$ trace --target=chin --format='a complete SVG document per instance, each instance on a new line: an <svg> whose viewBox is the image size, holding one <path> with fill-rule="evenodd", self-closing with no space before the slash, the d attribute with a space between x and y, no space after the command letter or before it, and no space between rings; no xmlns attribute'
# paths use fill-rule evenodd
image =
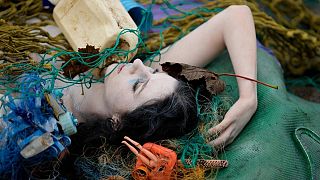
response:
<svg viewBox="0 0 320 180"><path fill-rule="evenodd" d="M114 68L114 72L113 70L112 75L115 71L116 73L116 69L115 69L117 65L117 63L116 63L109 65L106 69L104 73L104 75L109 74Z"/></svg>

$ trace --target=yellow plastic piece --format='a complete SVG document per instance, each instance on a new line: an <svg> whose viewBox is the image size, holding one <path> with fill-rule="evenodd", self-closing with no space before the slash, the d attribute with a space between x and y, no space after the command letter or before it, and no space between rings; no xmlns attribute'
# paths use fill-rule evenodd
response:
<svg viewBox="0 0 320 180"><path fill-rule="evenodd" d="M55 21L74 50L78 52L78 48L85 48L87 44L92 45L101 49L113 47L119 34L124 29L132 29L137 30L137 27L132 19L119 0L60 0L56 7L54 8L53 15ZM121 41L120 48L127 51L135 49L138 42L138 37L133 33L128 32L120 36ZM128 57L129 61L137 52L133 51Z"/></svg>

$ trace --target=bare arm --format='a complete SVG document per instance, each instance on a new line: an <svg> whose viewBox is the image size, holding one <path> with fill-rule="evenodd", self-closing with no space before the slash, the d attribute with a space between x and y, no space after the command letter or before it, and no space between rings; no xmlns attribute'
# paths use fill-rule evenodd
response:
<svg viewBox="0 0 320 180"><path fill-rule="evenodd" d="M206 65L223 50L227 47L236 74L256 79L256 37L253 19L250 9L246 6L231 6L215 16L205 23L177 42L161 55L160 62L172 61L179 62L202 67ZM244 127L250 119L256 110L257 106L256 83L246 80L237 78L239 89L239 99L226 114L223 121L215 127L209 130L210 134L218 133L219 137L211 143L215 146L219 146L231 143ZM154 66L159 66L156 62Z"/></svg>

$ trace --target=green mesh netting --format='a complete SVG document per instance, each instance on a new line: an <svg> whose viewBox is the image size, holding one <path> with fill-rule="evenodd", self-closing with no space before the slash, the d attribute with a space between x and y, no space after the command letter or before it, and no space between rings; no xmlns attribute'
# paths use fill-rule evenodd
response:
<svg viewBox="0 0 320 180"><path fill-rule="evenodd" d="M217 175L217 179L316 179L320 177L320 143L319 139L320 129L320 121L319 117L320 111L320 104L313 103L294 96L286 91L281 68L275 59L263 50L258 49L258 80L279 86L279 91L259 85L258 86L258 108L254 116L239 136L232 144L225 148L223 155L229 162L229 167L221 170ZM226 52L208 66L209 69L218 72L232 72L232 65ZM235 78L229 77L223 77L227 82L227 84L236 87L237 85ZM236 99L238 96L238 92L235 87L229 94Z"/></svg>
<svg viewBox="0 0 320 180"><path fill-rule="evenodd" d="M229 161L229 167L216 171L207 171L206 176L200 176L206 179L317 179L320 175L320 121L317 117L320 112L320 104L310 102L297 97L287 92L282 75L282 70L277 60L262 48L258 48L258 80L279 86L279 90L275 90L258 84L258 96L259 102L257 111L246 127L231 145L227 146L223 151L219 153L220 159L225 159ZM201 115L201 120L206 124L199 128L199 132L192 133L180 139L172 140L163 144L165 146L175 150L181 160L189 158L195 160L199 158L210 159L215 158L216 152L211 150L205 143L209 141L205 135L206 130L211 127L221 119L221 113L216 112L229 107L227 102L238 99L238 92L236 79L232 77L222 77L226 82L227 88L224 94L218 96L213 99L214 104L206 111L200 111ZM106 167L97 160L103 156L114 157L113 152L104 151L102 156L92 157L81 157L83 164L77 164L78 168L84 171L88 178L96 177L107 177L111 172L102 170L94 174L86 173L88 166L94 164L94 167ZM225 52L212 62L207 68L216 72L226 72L233 73L232 66L227 52ZM130 177L130 167L124 166L120 164L116 169L122 173L127 173L125 177ZM181 179L198 177L200 173L196 176L187 175ZM134 164L132 157L124 160ZM125 159L114 159L115 163L121 162ZM188 165L189 171L194 169L194 165ZM114 167L115 164L110 164L107 168Z"/></svg>

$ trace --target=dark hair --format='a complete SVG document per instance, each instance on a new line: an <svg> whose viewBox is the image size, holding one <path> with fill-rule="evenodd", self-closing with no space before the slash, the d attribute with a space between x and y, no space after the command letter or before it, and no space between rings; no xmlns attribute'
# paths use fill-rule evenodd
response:
<svg viewBox="0 0 320 180"><path fill-rule="evenodd" d="M132 111L125 114L120 117L120 125L115 129L111 119L103 120L96 120L81 124L78 127L78 133L72 137L73 141L72 146L76 145L78 147L86 144L87 146L95 146L101 143L101 137L105 138L106 142L111 144L120 143L124 136L128 136L142 143L148 141L154 141L181 136L193 130L198 125L197 108L194 91L186 82L179 81L176 90L169 96L161 100L154 100L139 107Z"/></svg>

